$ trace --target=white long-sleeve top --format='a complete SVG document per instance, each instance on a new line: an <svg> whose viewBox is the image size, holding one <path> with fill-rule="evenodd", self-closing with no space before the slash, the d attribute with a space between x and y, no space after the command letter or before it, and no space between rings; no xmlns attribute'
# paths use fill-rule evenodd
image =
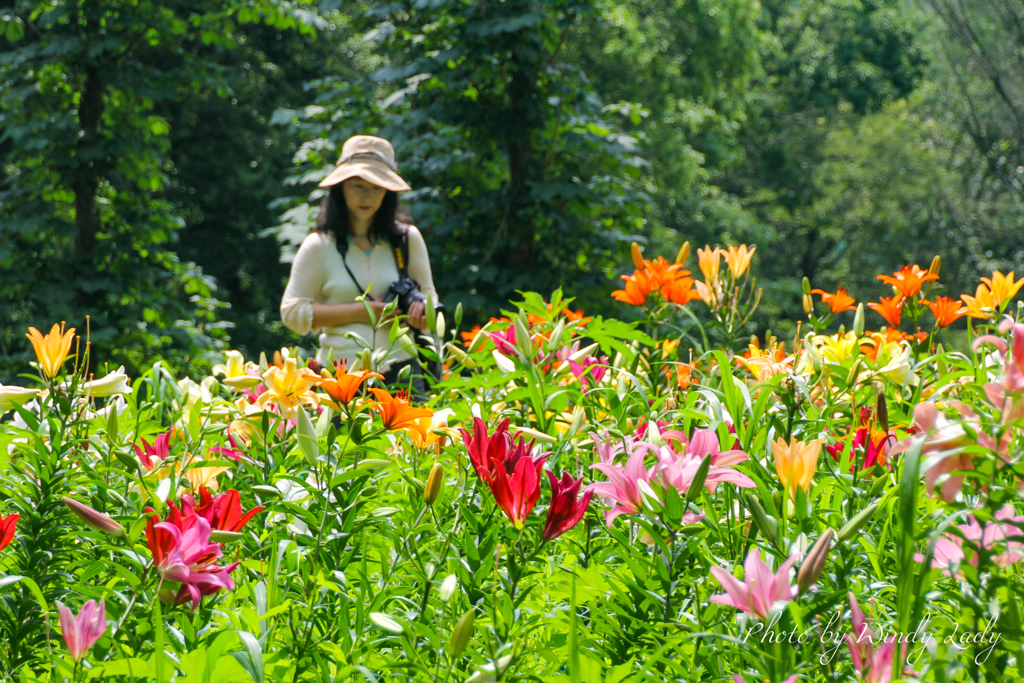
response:
<svg viewBox="0 0 1024 683"><path fill-rule="evenodd" d="M289 280L282 299L280 310L282 320L287 327L301 335L312 332L312 303L331 304L353 303L362 291L347 271L333 236L313 232L305 238L293 261ZM327 364L329 350L333 350L334 361L345 360L350 368L355 368L357 357L364 348L387 349L389 353L381 363L380 370L386 370L391 364L412 358L401 342L390 344L388 325L377 331L367 324L353 323L320 329L318 360L321 364ZM390 243L382 237L368 253L363 251L351 240L344 259L361 287L370 287L370 296L376 300L383 300L391 284L399 279L399 274ZM408 237L407 269L410 277L418 282L423 293L436 297L426 245L420 232L415 226L406 226ZM358 335L366 344L347 337L346 332Z"/></svg>

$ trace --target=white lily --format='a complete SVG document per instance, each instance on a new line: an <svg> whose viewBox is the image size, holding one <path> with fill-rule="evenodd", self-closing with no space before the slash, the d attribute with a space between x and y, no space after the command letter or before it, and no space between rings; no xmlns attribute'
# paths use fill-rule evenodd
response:
<svg viewBox="0 0 1024 683"><path fill-rule="evenodd" d="M17 406L23 405L40 394L38 390L25 388L16 386L5 386L0 383L0 417Z"/></svg>
<svg viewBox="0 0 1024 683"><path fill-rule="evenodd" d="M121 366L118 370L111 373L102 378L86 382L82 386L86 397L97 397L101 398L116 395L127 395L133 392L129 379L126 375L124 366Z"/></svg>

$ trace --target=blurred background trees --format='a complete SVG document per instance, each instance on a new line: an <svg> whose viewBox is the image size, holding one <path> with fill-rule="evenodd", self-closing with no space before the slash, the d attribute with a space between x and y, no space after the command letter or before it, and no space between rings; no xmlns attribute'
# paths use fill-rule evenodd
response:
<svg viewBox="0 0 1024 683"><path fill-rule="evenodd" d="M631 314L608 296L617 275L629 269L628 243L637 238L651 255L673 256L681 242L758 244L755 271L765 292L759 323L789 333L800 316L799 281L805 275L824 290L842 284L865 300L885 291L874 275L942 253L944 294L970 292L978 275L1024 265L1024 80L1016 63L1024 41L1019 0L504 0L169 2L0 0L0 382L29 357L23 329L63 320L83 330L88 314L98 361L137 367L161 357L177 365L201 364L227 344L253 354L298 340L279 323L277 310L291 255L312 224L321 180L349 135L370 131L392 139L413 190L404 206L427 236L438 286L449 303L464 302L469 320L492 316L519 289L547 291L561 285L592 313Z"/></svg>

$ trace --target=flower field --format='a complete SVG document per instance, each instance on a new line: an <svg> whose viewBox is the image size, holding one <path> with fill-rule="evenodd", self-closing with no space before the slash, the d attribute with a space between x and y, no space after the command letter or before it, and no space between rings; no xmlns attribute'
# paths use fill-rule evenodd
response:
<svg viewBox="0 0 1024 683"><path fill-rule="evenodd" d="M893 295L859 304L852 292L803 288L805 319L792 340L749 332L760 294L749 274L756 250L745 246L697 250L694 273L687 244L673 260L648 260L634 247L635 270L611 296L638 309L638 323L584 315L562 293L528 294L482 328L461 329L461 311L427 314L446 375L425 403L381 384L380 355L364 352L360 368L320 368L297 348L248 359L231 351L208 377L180 377L159 362L139 378L119 370L90 373L88 336L72 329L29 330L38 359L15 386L0 387L0 680L213 682L322 681L516 681L618 683L649 681L1020 681L1024 548L1024 325L1015 274L992 273L972 295L941 296L940 261L879 276ZM402 324L391 318L377 324L397 344Z"/></svg>

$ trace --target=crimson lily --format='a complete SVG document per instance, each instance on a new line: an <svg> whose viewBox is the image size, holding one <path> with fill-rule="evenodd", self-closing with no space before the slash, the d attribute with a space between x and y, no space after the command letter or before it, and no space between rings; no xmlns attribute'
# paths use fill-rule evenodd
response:
<svg viewBox="0 0 1024 683"><path fill-rule="evenodd" d="M135 443L134 448L140 460L147 471L152 471L158 463L167 459L170 455L170 439L173 434L174 430L172 429L160 435L151 444L144 438L139 437L144 447L141 447ZM155 457L158 461L153 461Z"/></svg>
<svg viewBox="0 0 1024 683"><path fill-rule="evenodd" d="M213 497L207 487L200 487L200 500L197 505L193 496L186 493L181 496L182 505L181 509L184 517L194 514L203 517L210 525L212 530L235 532L240 532L248 521L265 508L265 506L258 506L247 512L243 513L241 505L239 491L232 489Z"/></svg>
<svg viewBox="0 0 1024 683"><path fill-rule="evenodd" d="M503 463L511 444L511 438L508 433L509 419L502 421L496 428L493 434L488 435L486 422L475 416L472 436L465 429L461 430L464 443L468 451L474 467L481 481L489 483L495 463Z"/></svg>
<svg viewBox="0 0 1024 683"><path fill-rule="evenodd" d="M502 466L498 466L493 469L489 485L496 502L517 529L522 529L528 516L538 500L540 493L541 474L547 455L542 455L535 459L531 457L532 442L528 444L520 443L515 450L517 456L512 473L506 471L511 458Z"/></svg>
<svg viewBox="0 0 1024 683"><path fill-rule="evenodd" d="M19 519L19 514L13 514L6 517L0 517L0 550L3 550L6 546L10 544L14 537L17 523Z"/></svg>
<svg viewBox="0 0 1024 683"><path fill-rule="evenodd" d="M582 497L578 498L579 491L583 478L574 481L569 473L564 473L560 481L551 471L545 471L551 484L552 496L542 537L544 542L550 541L569 530L578 523L585 513L593 495L593 491L587 491Z"/></svg>

